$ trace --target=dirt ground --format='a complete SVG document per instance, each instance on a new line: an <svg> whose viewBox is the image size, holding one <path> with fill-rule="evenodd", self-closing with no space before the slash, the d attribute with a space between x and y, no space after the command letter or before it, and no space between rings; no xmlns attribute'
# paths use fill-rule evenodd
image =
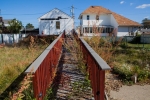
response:
<svg viewBox="0 0 150 100"><path fill-rule="evenodd" d="M110 94L111 99L109 100L150 100L150 85L146 85L142 86L138 85L127 86L123 85L119 90L118 92L116 91L112 91L111 89Z"/></svg>
<svg viewBox="0 0 150 100"><path fill-rule="evenodd" d="M138 84L129 86L125 85L123 85L122 81L118 79L118 76L114 74L110 73L106 73L106 77L105 88L106 93L108 97L108 100L150 100L150 84Z"/></svg>

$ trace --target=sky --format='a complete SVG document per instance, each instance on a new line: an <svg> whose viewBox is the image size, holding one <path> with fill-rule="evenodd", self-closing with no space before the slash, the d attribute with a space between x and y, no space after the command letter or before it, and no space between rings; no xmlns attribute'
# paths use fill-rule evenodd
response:
<svg viewBox="0 0 150 100"><path fill-rule="evenodd" d="M74 6L75 22L75 26L79 25L79 21L78 18L81 13L89 7L92 6L101 6L119 14L123 16L139 23L142 23L142 21L145 17L146 18L150 19L150 0L0 0L0 16L2 16L4 20L5 19L12 19L16 18L18 20L22 22L23 26L26 26L27 23L29 23L33 24L35 28L38 28L39 24L38 22L38 18L55 8L57 8L70 15L71 17L71 6Z"/></svg>

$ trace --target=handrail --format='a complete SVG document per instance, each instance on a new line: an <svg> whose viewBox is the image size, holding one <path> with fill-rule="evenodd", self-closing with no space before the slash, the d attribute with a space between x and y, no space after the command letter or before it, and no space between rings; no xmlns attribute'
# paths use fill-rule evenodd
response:
<svg viewBox="0 0 150 100"><path fill-rule="evenodd" d="M87 68L87 70L89 74L89 78L91 82L92 89L94 96L95 100L104 100L105 94L105 72L106 70L110 70L111 69L107 63L91 48L86 42L83 38L80 38L76 35L78 34L74 32L73 34L80 46L80 50L84 53L83 56L83 60L84 58Z"/></svg>
<svg viewBox="0 0 150 100"><path fill-rule="evenodd" d="M54 40L44 51L29 67L25 72L26 73L32 72L34 76L32 80L33 82L33 86L34 96L36 99L37 100L43 100L44 97L46 93L46 91L52 83L55 76L55 74L60 56L61 55L63 40L65 32L65 31L57 37L58 38Z"/></svg>
<svg viewBox="0 0 150 100"><path fill-rule="evenodd" d="M58 40L62 37L63 33L61 33L51 44L47 47L37 59L33 62L25 72L26 73L31 72L31 69L34 74L38 68L48 54L49 52L54 46Z"/></svg>
<svg viewBox="0 0 150 100"><path fill-rule="evenodd" d="M82 38L80 38L80 39L84 45L90 53L91 54L93 58L97 63L101 69L102 70L110 70L110 66L96 53L91 47L91 46L88 45L86 41Z"/></svg>

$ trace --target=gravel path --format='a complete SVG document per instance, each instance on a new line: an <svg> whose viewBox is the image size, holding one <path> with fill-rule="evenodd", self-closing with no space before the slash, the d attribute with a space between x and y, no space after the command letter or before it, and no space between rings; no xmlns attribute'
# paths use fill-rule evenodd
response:
<svg viewBox="0 0 150 100"><path fill-rule="evenodd" d="M73 51L74 52L72 48L74 48L71 46L75 46L73 44L73 39L72 41L73 37L72 39L68 38L65 42L66 42L67 46L64 46L63 53L62 52L61 62L58 68L59 70L60 71L56 74L60 77L56 79L59 79L59 83L56 95L56 100L92 100L94 99L93 96L92 92L90 88L89 89L88 91L82 91L80 86L79 89L80 90L75 90L78 89L78 88L75 89L74 87L79 85L80 83L84 82L85 77L86 76L82 74L77 67L78 63L75 59L73 55ZM76 85L73 84L77 83L76 84Z"/></svg>

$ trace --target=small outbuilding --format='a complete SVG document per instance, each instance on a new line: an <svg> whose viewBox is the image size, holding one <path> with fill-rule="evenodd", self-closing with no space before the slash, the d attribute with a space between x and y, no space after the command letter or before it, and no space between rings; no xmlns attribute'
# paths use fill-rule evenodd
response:
<svg viewBox="0 0 150 100"><path fill-rule="evenodd" d="M65 29L66 33L69 33L73 28L74 21L72 17L62 11L57 8L56 8L52 10L42 16L38 19L39 21L39 34L48 35L57 35L64 31Z"/></svg>

